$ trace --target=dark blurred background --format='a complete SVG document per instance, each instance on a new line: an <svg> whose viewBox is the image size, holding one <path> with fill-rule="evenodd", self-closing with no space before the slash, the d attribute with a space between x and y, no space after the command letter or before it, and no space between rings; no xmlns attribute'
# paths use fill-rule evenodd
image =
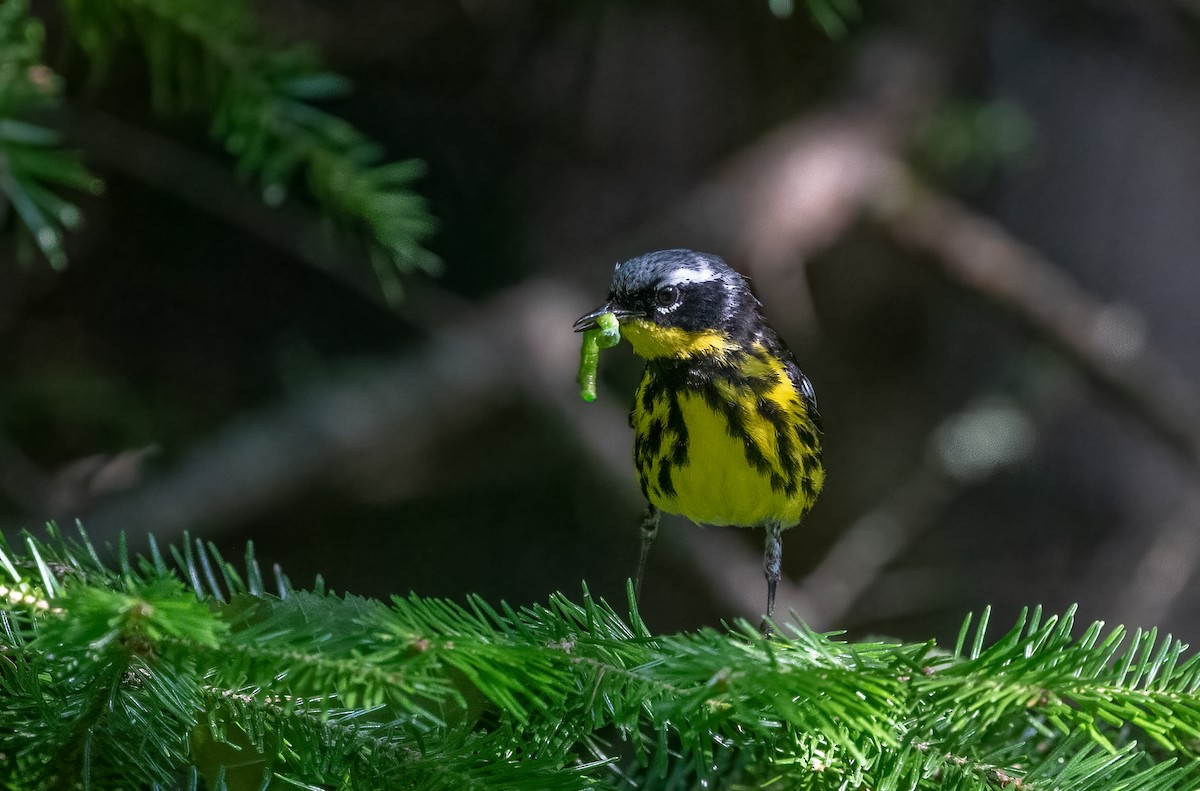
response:
<svg viewBox="0 0 1200 791"><path fill-rule="evenodd" d="M366 258L334 249L316 267L287 244L315 220L264 207L197 123L155 121L137 64L121 64L98 92L64 44L54 3L34 4L47 26L52 63L67 76L67 129L108 193L82 203L88 226L70 238L67 270L0 260L0 523L7 533L81 519L99 544L121 532L178 542L186 529L237 557L251 538L263 563L279 563L295 582L376 596L405 593L523 603L581 588L620 602L635 563L640 510L625 416L641 366L626 346L603 355L601 398L590 406L577 398L574 318L604 299L613 263L657 247L691 247L717 253L751 277L769 315L814 383L824 421L828 483L818 507L785 540L786 606L820 629L950 639L967 611L992 603L1002 625L1033 603L1058 611L1079 601L1083 616L1200 635L1200 407L1191 382L1200 381L1200 5L1192 0L862 2L841 36L820 28L802 4L748 0L628 2L269 0L257 6L273 36L313 43L356 90L329 108L380 142L391 157L423 159L428 172L418 183L441 227L429 244L445 266L440 277L410 276L398 308L383 300ZM652 558L642 609L654 629L686 629L762 610L761 535L668 521Z"/></svg>

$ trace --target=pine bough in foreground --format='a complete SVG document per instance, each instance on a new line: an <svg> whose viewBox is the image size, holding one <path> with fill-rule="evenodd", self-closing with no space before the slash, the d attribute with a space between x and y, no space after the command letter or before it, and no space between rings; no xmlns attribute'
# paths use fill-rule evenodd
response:
<svg viewBox="0 0 1200 791"><path fill-rule="evenodd" d="M634 611L628 620L585 592L580 603L556 594L547 604L516 609L471 598L466 606L412 596L382 602L294 588L276 571L270 592L249 550L243 574L198 541L143 557L105 565L85 537L67 541L51 528L49 541L23 536L19 546L0 546L0 788L209 788L500 789L759 787L822 789L1172 790L1200 788L1200 666L1171 638L1093 625L1074 638L1072 613L1046 618L1037 609L991 646L985 647L986 614L976 630L965 625L953 651L924 644L850 643L796 628L789 637L764 640L750 624L677 635L652 636Z"/></svg>

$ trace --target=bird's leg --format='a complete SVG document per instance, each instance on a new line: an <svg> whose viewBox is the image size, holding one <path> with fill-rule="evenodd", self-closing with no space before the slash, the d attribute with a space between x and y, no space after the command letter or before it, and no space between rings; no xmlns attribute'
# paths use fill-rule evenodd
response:
<svg viewBox="0 0 1200 791"><path fill-rule="evenodd" d="M660 511L652 504L648 504L640 527L641 541L639 559L635 581L635 601L640 602L641 586L646 564L651 547L657 535L660 519Z"/></svg>
<svg viewBox="0 0 1200 791"><path fill-rule="evenodd" d="M777 523L768 523L766 527L766 537L764 553L764 571L767 582L768 593L766 617L769 621L773 616L777 586L781 576L782 550L782 527Z"/></svg>

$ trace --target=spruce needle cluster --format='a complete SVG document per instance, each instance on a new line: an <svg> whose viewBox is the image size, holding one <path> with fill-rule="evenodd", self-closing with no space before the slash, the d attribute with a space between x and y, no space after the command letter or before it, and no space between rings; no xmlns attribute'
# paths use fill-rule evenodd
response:
<svg viewBox="0 0 1200 791"><path fill-rule="evenodd" d="M207 121L212 136L234 159L237 176L258 186L265 202L277 206L295 193L316 203L332 229L364 246L389 297L398 294L398 273L416 268L435 270L439 262L423 245L436 227L423 199L412 186L424 169L418 161L384 162L382 148L347 121L319 106L348 92L348 80L322 68L312 47L277 42L264 34L248 0L60 0L67 38L87 59L92 84L102 84L119 64L143 66L149 83L151 104L160 118ZM62 148L61 136L47 125L62 102L61 80L42 62L43 24L31 15L28 0L6 0L0 7L0 198L6 197L37 248L57 268L66 264L62 232L79 226L83 215L60 191L100 192L101 182L85 169L79 156ZM0 222L6 210L0 199Z"/></svg>
<svg viewBox="0 0 1200 791"><path fill-rule="evenodd" d="M464 603L408 595L385 602L292 585L279 570L264 576L249 547L241 570L199 540L134 558L121 546L107 563L82 533L68 540L52 525L45 541L27 534L0 549L0 577L6 591L0 617L0 787L26 790L60 788L341 788L516 789L754 787L821 789L1095 790L1164 791L1199 787L1200 665L1171 637L1092 624L1077 635L1073 615L1047 616L1035 609L989 646L986 613L977 625L965 624L956 645L843 640L792 626L789 637L765 638L749 623L672 635L654 635L633 608L628 617L585 592L579 601L557 593L545 604L516 608L468 596Z"/></svg>

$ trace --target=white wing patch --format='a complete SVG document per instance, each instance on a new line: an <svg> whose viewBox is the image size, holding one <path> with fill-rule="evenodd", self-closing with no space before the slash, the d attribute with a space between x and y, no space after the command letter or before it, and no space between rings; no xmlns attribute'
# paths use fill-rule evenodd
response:
<svg viewBox="0 0 1200 791"><path fill-rule="evenodd" d="M669 273L659 281L659 285L679 285L691 283L711 282L719 279L720 275L706 264L702 263L695 267L680 267Z"/></svg>

